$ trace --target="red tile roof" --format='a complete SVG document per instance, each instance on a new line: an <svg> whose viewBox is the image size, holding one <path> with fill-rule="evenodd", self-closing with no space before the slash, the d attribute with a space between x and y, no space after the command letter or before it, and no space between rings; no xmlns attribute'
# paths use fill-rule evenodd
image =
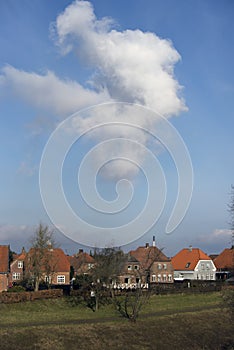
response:
<svg viewBox="0 0 234 350"><path fill-rule="evenodd" d="M130 251L129 254L135 258L140 262L142 267L146 269L150 267L154 261L158 261L162 262L166 261L170 261L167 256L161 252L163 251L159 250L156 246L146 246L142 247L139 247L135 250Z"/></svg>
<svg viewBox="0 0 234 350"><path fill-rule="evenodd" d="M83 264L94 264L95 262L94 258L87 253L85 252L79 252L79 253L73 256L70 256L68 257L71 265L73 266L75 270L79 269Z"/></svg>
<svg viewBox="0 0 234 350"><path fill-rule="evenodd" d="M14 259L15 260L24 261L26 257L26 252L22 252L21 254L15 256Z"/></svg>
<svg viewBox="0 0 234 350"><path fill-rule="evenodd" d="M0 273L7 273L9 270L9 246L4 245L0 245Z"/></svg>
<svg viewBox="0 0 234 350"><path fill-rule="evenodd" d="M70 272L70 262L68 258L65 254L62 249L58 248L48 250L49 254L50 263L54 270L54 272ZM28 253L27 256L30 258L33 254L34 248L31 248Z"/></svg>
<svg viewBox="0 0 234 350"><path fill-rule="evenodd" d="M218 257L214 259L214 263L216 267L216 268L221 269L234 269L234 249L232 248L230 249L224 249L223 251Z"/></svg>
<svg viewBox="0 0 234 350"><path fill-rule="evenodd" d="M211 258L201 250L198 248L184 248L171 259L174 270L182 270L186 271L187 270L189 271L194 270L199 260L211 260Z"/></svg>

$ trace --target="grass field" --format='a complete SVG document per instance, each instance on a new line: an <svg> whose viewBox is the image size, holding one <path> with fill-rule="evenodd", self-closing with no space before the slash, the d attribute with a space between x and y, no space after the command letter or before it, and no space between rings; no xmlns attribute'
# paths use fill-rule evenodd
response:
<svg viewBox="0 0 234 350"><path fill-rule="evenodd" d="M234 349L233 324L229 314L223 307L219 292L203 294L152 296L142 312L137 322L133 324L118 315L111 304L101 308L97 313L80 304L75 306L66 298L22 303L8 305L0 303L0 349L4 350L13 349L83 349L87 350L92 349L169 349L224 349L229 350Z"/></svg>

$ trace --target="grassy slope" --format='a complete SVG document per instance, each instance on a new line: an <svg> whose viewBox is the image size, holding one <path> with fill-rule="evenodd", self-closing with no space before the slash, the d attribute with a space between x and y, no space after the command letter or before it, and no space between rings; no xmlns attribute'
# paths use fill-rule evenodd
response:
<svg viewBox="0 0 234 350"><path fill-rule="evenodd" d="M20 304L6 305L0 305L0 348L5 350L12 349L83 349L87 350L92 349L157 349L195 349L232 349L230 344L234 341L232 337L233 331L233 326L228 314L220 309L220 297L218 293L209 294L162 296L153 296L143 310L142 315L152 312L169 310L174 311L185 309L192 306L196 307L201 305L215 305L217 309L179 314L175 314L171 316L157 316L143 317L138 320L136 324L132 324L121 318L103 323L67 324L63 321L70 320L105 318L117 315L111 305L102 308L99 312L95 313L81 305L74 307L64 299ZM28 323L45 323L45 325L38 326L22 325ZM59 325L47 325L48 321L59 321Z"/></svg>

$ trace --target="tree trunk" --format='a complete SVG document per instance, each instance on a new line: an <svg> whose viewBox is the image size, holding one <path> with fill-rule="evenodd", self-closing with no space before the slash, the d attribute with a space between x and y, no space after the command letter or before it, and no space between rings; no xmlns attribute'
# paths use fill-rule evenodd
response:
<svg viewBox="0 0 234 350"><path fill-rule="evenodd" d="M99 307L99 297L97 294L95 297L95 303L96 301L95 306L95 311L98 311Z"/></svg>
<svg viewBox="0 0 234 350"><path fill-rule="evenodd" d="M34 291L38 291L39 289L39 278L36 277L35 282L35 286Z"/></svg>

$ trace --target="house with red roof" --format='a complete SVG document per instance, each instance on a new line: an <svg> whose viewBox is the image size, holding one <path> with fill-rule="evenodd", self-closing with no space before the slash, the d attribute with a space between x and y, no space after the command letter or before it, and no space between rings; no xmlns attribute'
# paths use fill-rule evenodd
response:
<svg viewBox="0 0 234 350"><path fill-rule="evenodd" d="M141 284L141 287L144 281L145 283L144 276L144 271L141 266L140 262L133 256L129 254L127 254L127 258L125 263L124 264L121 272L116 281L112 281L114 282L114 288L121 289L134 289L140 286Z"/></svg>
<svg viewBox="0 0 234 350"><path fill-rule="evenodd" d="M9 251L10 249L8 245L0 245L0 292L5 291L7 291L8 285L9 267Z"/></svg>
<svg viewBox="0 0 234 350"><path fill-rule="evenodd" d="M174 283L173 276L173 268L171 260L157 247L156 248L155 238L153 235L153 242L151 247L147 242L144 247L139 247L135 250L130 251L130 255L138 260L140 264L140 269L144 271L143 277L143 281L147 283Z"/></svg>
<svg viewBox="0 0 234 350"><path fill-rule="evenodd" d="M23 248L21 253L19 254L14 254L13 256L13 260L10 265L9 286L10 285L14 285L12 284L17 283L23 280L24 276L24 263L26 256L26 252L24 248Z"/></svg>
<svg viewBox="0 0 234 350"><path fill-rule="evenodd" d="M218 279L224 279L228 278L231 274L234 274L234 247L230 248L227 248L222 251L214 260L214 264L215 264L217 270L216 275Z"/></svg>
<svg viewBox="0 0 234 350"><path fill-rule="evenodd" d="M172 263L174 270L174 281L193 280L215 280L216 278L215 273L216 275L216 268L212 259L199 248L193 248L190 246L189 248L185 248L176 254L172 259Z"/></svg>
<svg viewBox="0 0 234 350"><path fill-rule="evenodd" d="M44 261L41 262L40 266L41 272L42 270L41 277L41 282L43 281L48 283L52 285L66 285L70 284L70 263L68 258L65 254L62 249L58 248L51 248L46 249L46 253L44 256ZM35 252L35 248L31 248L27 254L25 260L25 276L34 279L34 270Z"/></svg>
<svg viewBox="0 0 234 350"><path fill-rule="evenodd" d="M92 268L94 267L95 261L93 257L87 253L82 250L84 249L79 249L79 251L78 253L73 255L74 256L68 256L69 261L71 266L73 270L74 277L81 275L89 274L90 273Z"/></svg>

